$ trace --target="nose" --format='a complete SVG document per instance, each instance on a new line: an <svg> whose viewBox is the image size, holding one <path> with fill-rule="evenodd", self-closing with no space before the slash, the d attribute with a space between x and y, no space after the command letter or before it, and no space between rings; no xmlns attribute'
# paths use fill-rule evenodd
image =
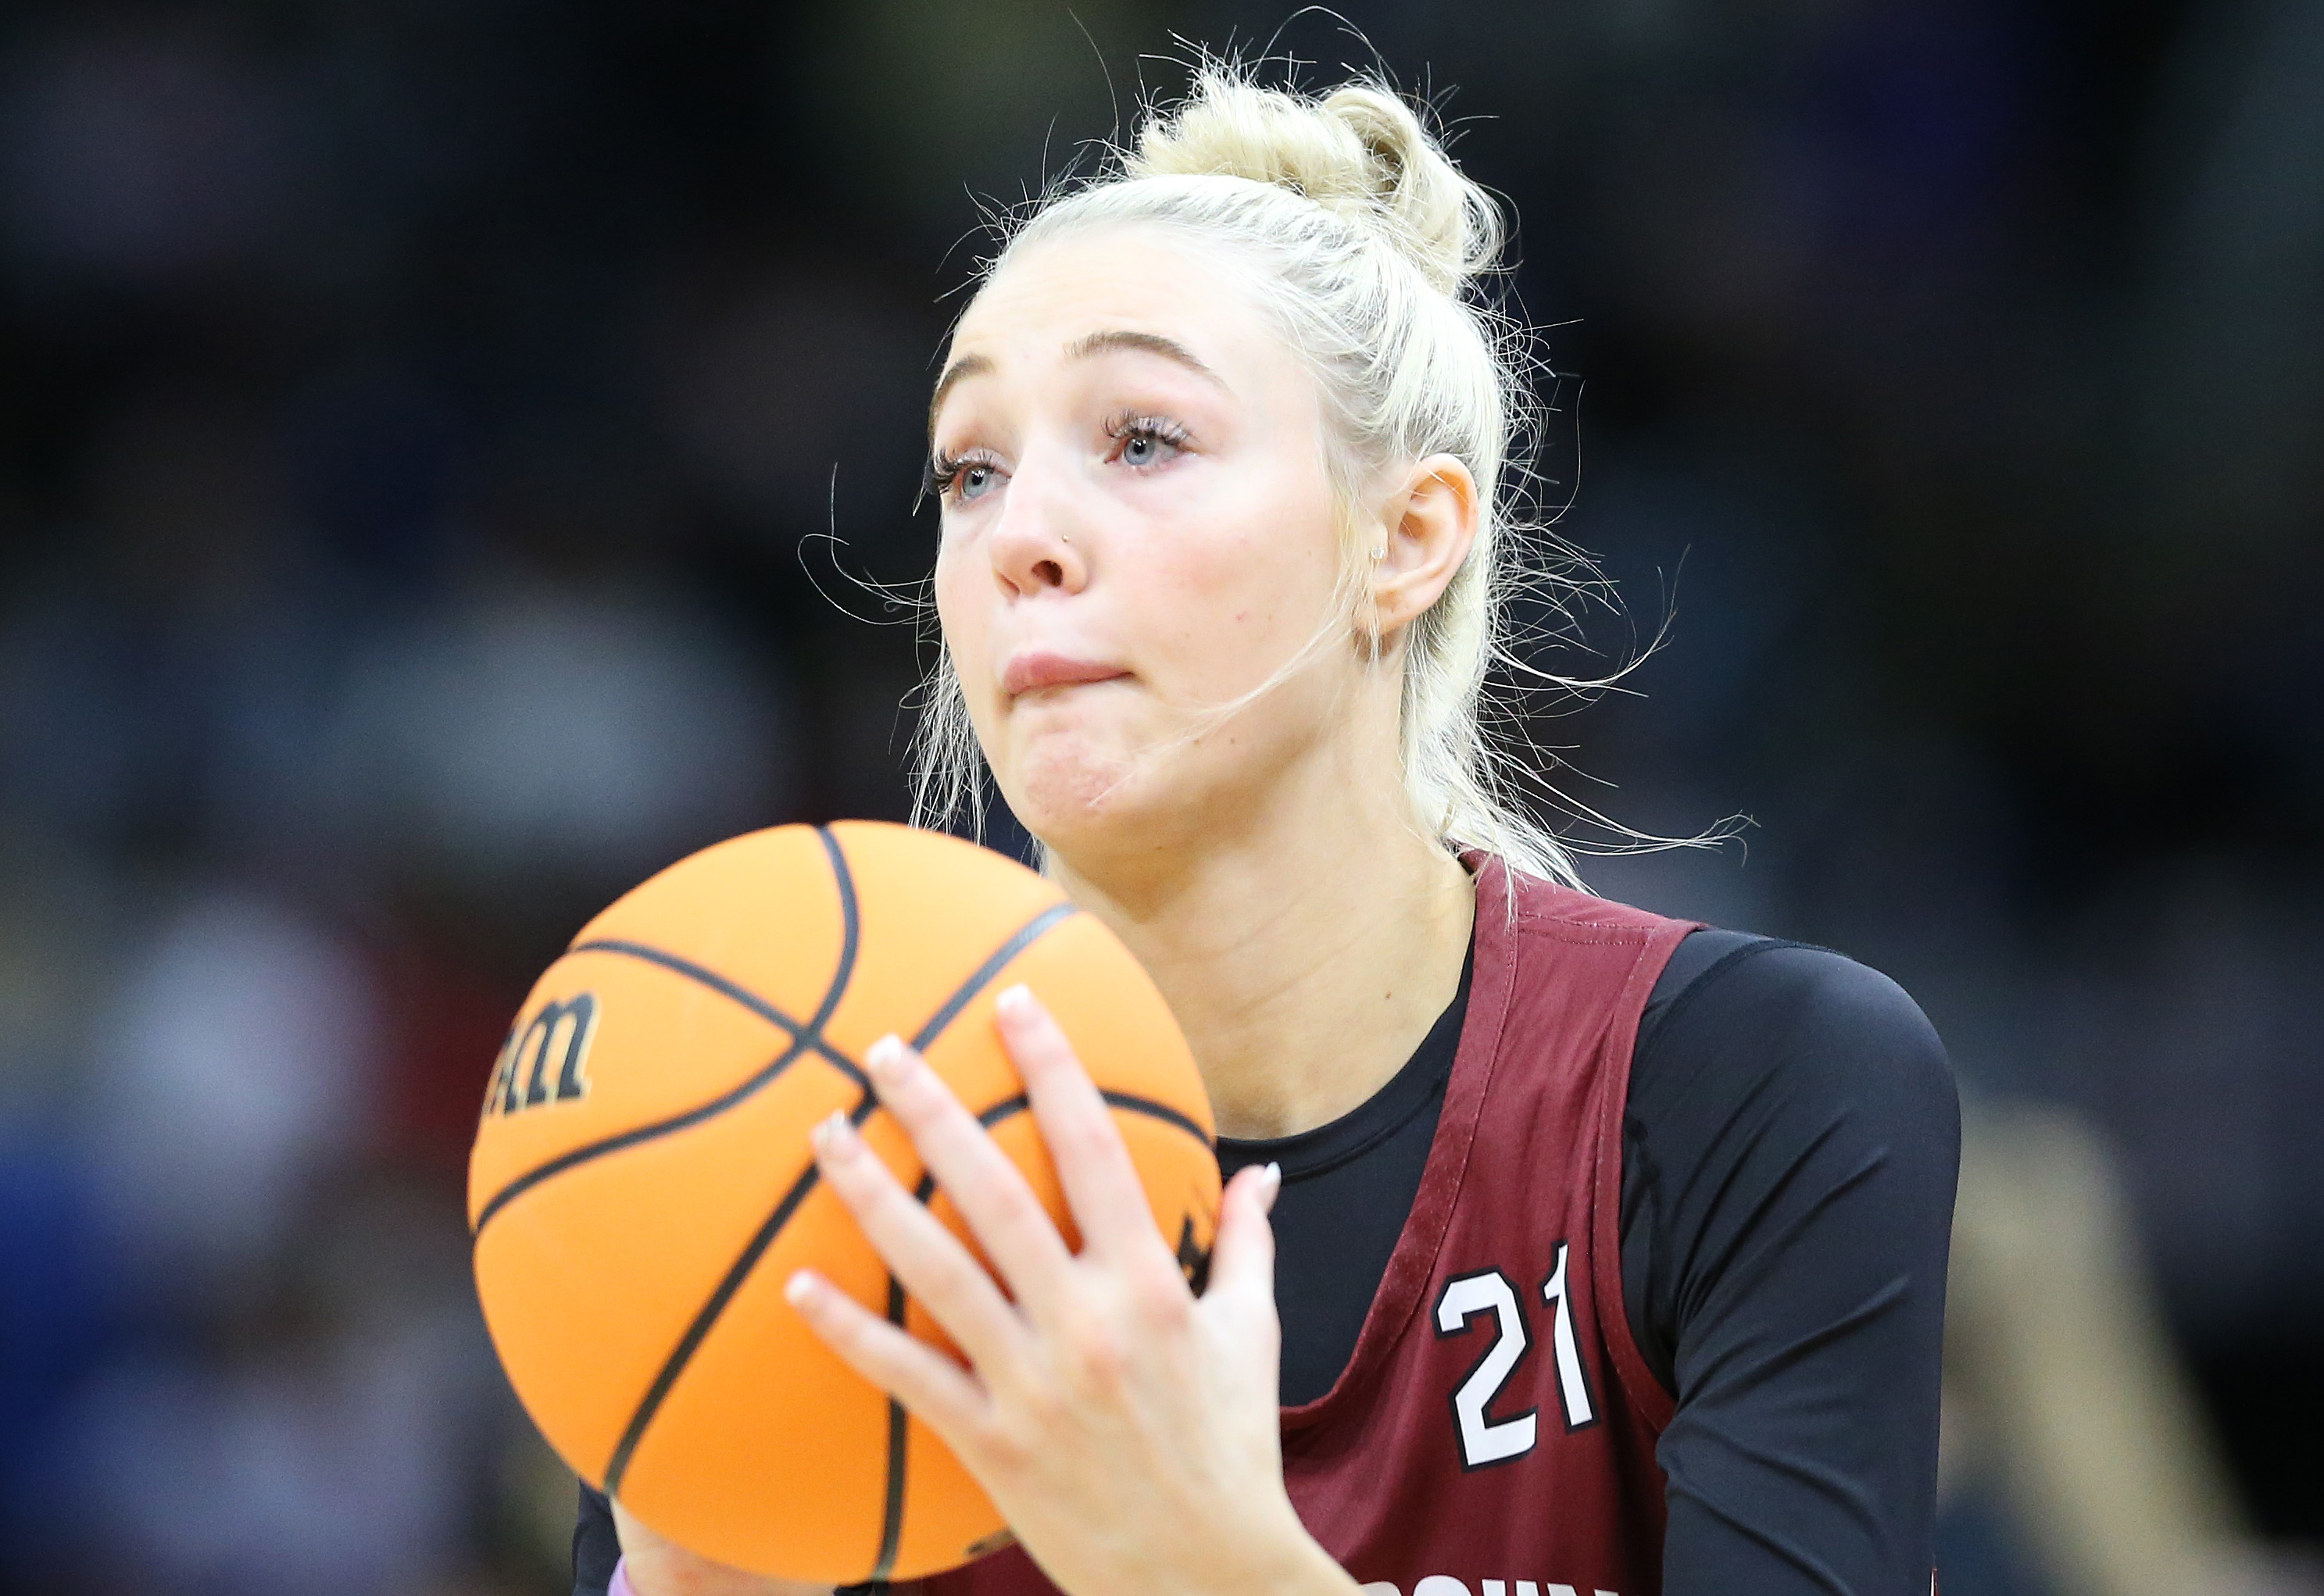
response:
<svg viewBox="0 0 2324 1596"><path fill-rule="evenodd" d="M988 537L988 549L997 581L1015 597L1035 597L1046 592L1077 592L1087 583L1092 541L1085 519L1078 513L1070 481L1053 467L1029 456L1019 462L999 516Z"/></svg>

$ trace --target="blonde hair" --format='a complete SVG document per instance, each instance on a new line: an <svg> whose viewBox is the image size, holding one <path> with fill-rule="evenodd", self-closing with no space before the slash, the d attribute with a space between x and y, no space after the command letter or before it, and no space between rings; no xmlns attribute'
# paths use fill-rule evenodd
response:
<svg viewBox="0 0 2324 1596"><path fill-rule="evenodd" d="M1521 590L1569 597L1587 566L1523 512L1527 472L1509 457L1531 412L1527 335L1483 294L1481 280L1498 271L1506 232L1499 204L1454 165L1410 105L1382 81L1360 78L1320 97L1257 86L1240 68L1205 62L1184 102L1148 113L1133 150L1118 151L1098 177L1049 197L1017 225L982 273L987 281L1021 251L1074 231L1123 225L1162 226L1258 263L1254 293L1318 379L1333 479L1344 508L1386 467L1442 453L1461 460L1480 492L1477 538L1461 568L1430 609L1410 624L1402 661L1400 748L1403 780L1416 819L1452 848L1481 848L1525 873L1579 885L1568 848L1517 797L1536 773L1489 734L1488 672L1497 657L1538 679L1573 688L1603 684L1535 672L1513 658L1510 599ZM941 638L914 745L914 823L941 825L963 813L982 830L983 763L958 680ZM1342 595L1351 605L1362 590L1368 555L1351 517L1342 514ZM1230 713L1282 680L1308 656L1305 651L1258 689L1220 710ZM1558 556L1555 570L1526 559L1528 542ZM1351 617L1329 617L1321 640ZM1570 812L1603 819L1567 800Z"/></svg>

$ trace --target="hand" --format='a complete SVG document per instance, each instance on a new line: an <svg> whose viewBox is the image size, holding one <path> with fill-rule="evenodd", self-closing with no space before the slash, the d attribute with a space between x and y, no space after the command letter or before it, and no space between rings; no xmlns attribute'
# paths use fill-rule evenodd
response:
<svg viewBox="0 0 2324 1596"><path fill-rule="evenodd" d="M664 1538L635 1518L617 1500L611 1504L630 1581L639 1596L831 1596L831 1588L770 1579L707 1560Z"/></svg>
<svg viewBox="0 0 2324 1596"><path fill-rule="evenodd" d="M1197 1300L1158 1230L1111 1113L1058 1026L1020 986L1000 995L997 1016L1084 1242L1073 1253L1018 1169L930 1068L895 1037L875 1044L865 1062L873 1085L1006 1282L1008 1294L943 1224L905 1189L841 1115L815 1132L819 1168L901 1283L967 1354L967 1369L805 1270L788 1283L791 1302L842 1358L932 1426L985 1488L1021 1542L1056 1584L1074 1596L1136 1596L1139 1592L1354 1591L1354 1586L1299 1525L1283 1482L1277 1415L1279 1327L1273 1298L1273 1241L1266 1215L1280 1180L1273 1168L1241 1171L1225 1190L1206 1292Z"/></svg>

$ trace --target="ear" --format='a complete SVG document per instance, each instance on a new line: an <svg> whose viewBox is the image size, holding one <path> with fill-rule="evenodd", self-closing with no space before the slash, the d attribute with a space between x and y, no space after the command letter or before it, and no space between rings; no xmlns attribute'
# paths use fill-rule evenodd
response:
<svg viewBox="0 0 2324 1596"><path fill-rule="evenodd" d="M1427 610L1451 582L1476 541L1480 511L1478 484L1466 465L1452 455L1439 454L1416 463L1385 498L1364 556L1370 564L1369 622L1383 638L1393 635Z"/></svg>

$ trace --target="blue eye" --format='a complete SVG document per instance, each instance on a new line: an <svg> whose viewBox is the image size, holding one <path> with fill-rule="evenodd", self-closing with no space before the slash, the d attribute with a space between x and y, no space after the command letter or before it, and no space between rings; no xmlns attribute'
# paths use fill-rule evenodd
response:
<svg viewBox="0 0 2324 1596"><path fill-rule="evenodd" d="M1159 465L1184 450L1191 440L1184 428L1176 423L1160 417L1123 415L1115 418L1105 429L1116 445L1113 458L1137 470Z"/></svg>
<svg viewBox="0 0 2324 1596"><path fill-rule="evenodd" d="M927 466L922 491L941 500L964 502L982 496L999 482L1004 472L991 460L981 458L961 459L940 454Z"/></svg>

